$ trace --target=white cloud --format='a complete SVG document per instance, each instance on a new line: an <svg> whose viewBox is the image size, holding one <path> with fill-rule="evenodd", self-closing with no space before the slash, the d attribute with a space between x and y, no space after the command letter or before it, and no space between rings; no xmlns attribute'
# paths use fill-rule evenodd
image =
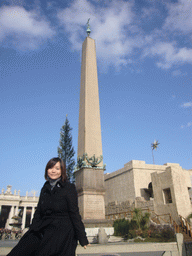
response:
<svg viewBox="0 0 192 256"><path fill-rule="evenodd" d="M158 67L165 69L169 69L171 67L176 64L191 63L192 63L192 49L186 48L187 47L179 48L174 44L176 43L159 42L161 43L156 43L155 45L148 49L146 55L150 55L155 56L159 58L156 63Z"/></svg>
<svg viewBox="0 0 192 256"><path fill-rule="evenodd" d="M77 0L68 8L62 10L58 12L58 18L60 22L60 24L64 26L66 31L68 32L70 41L71 41L73 48L79 50L81 49L81 39L80 39L83 34L85 35L85 24L87 20L91 17L92 22L94 22L94 16L92 8L90 3L84 0ZM84 25L84 30L83 28Z"/></svg>
<svg viewBox="0 0 192 256"><path fill-rule="evenodd" d="M171 4L166 4L168 10L168 15L165 21L165 25L160 28L158 24L155 23L155 15L157 15L160 20L161 15L161 11L152 5L148 9L145 7L141 8L141 16L140 18L134 8L136 5L133 1L113 0L102 6L97 2L92 2L88 0L74 0L69 7L59 11L57 16L61 24L67 32L71 43L74 50L81 50L82 42L86 35L86 22L90 17L90 23L92 32L91 37L96 39L97 53L98 60L105 66L113 65L117 68L137 61L134 57L138 52L141 53L139 59L143 59L148 56L152 57L156 57L156 61L157 67L164 69L170 69L174 64L181 65L188 63L192 63L192 48L181 47L178 41L171 41L170 39L166 39L167 32L171 30L174 31L180 25L178 18L184 17L186 24L188 24L192 16L189 11L186 19L184 12L189 8L190 9L192 5L191 3L185 3L180 0L179 3ZM145 20L150 20L152 13L153 15L154 23L158 26L151 32L147 33L142 30L142 22ZM180 75L176 71L173 75Z"/></svg>
<svg viewBox="0 0 192 256"><path fill-rule="evenodd" d="M183 72L180 70L175 70L172 72L172 76L176 77L181 76L186 76L187 74L187 72Z"/></svg>
<svg viewBox="0 0 192 256"><path fill-rule="evenodd" d="M186 108L192 107L192 102L185 102L187 103L183 103L181 106L181 107Z"/></svg>
<svg viewBox="0 0 192 256"><path fill-rule="evenodd" d="M185 36L192 32L192 1L186 0L180 0L176 3L168 4L166 3L168 14L162 13L160 6L162 2L157 5L152 4L149 0L148 5L138 6L134 1L116 0L103 2L86 0L73 0L65 9L56 8L56 2L47 2L47 8L57 13L59 24L64 30L70 41L73 50L81 51L82 42L86 36L86 23L89 17L92 32L90 36L96 40L97 54L97 58L101 65L107 69L111 65L117 68L139 62L147 57L151 57L155 59L157 67L164 69L169 69L175 65L192 64L192 49L181 44L182 40L177 33L177 38L173 36L175 30L185 33ZM18 47L32 49L37 48L41 43L55 35L58 27L53 30L50 24L40 10L27 10L21 6L5 6L0 8L0 42L10 45L14 44ZM176 66L177 70L172 72L173 76L183 75ZM147 21L151 26L149 30L145 27ZM145 30L141 29L144 23ZM138 12L137 8L140 8Z"/></svg>
<svg viewBox="0 0 192 256"><path fill-rule="evenodd" d="M54 33L46 19L41 16L38 12L33 10L29 11L25 10L22 6L5 6L0 9L0 42L3 42L3 40L8 40L10 36L14 38L13 42L17 45L20 45L20 48L24 47L29 48L36 48L43 40L53 37Z"/></svg>
<svg viewBox="0 0 192 256"><path fill-rule="evenodd" d="M165 3L169 14L165 17L164 24L162 22L162 27L157 27L149 36L151 39L146 48L143 48L143 57L149 56L152 57L152 56L156 58L156 63L157 67L164 69L170 69L172 66L177 65L192 64L192 48L188 46L187 48L185 43L188 42L190 37L192 38L192 0L178 0L177 3ZM171 73L174 76L187 75L178 70ZM156 20L154 16L154 25Z"/></svg>
<svg viewBox="0 0 192 256"><path fill-rule="evenodd" d="M167 4L169 15L166 20L165 23L165 28L166 28L172 31L174 30L186 33L192 32L192 1L190 0L179 0L177 3Z"/></svg>
<svg viewBox="0 0 192 256"><path fill-rule="evenodd" d="M128 2L118 1L114 1L104 8L100 6L95 5L86 0L75 0L71 5L71 6L63 10L59 11L58 16L61 26L62 24L67 32L68 32L70 41L74 50L81 50L82 41L86 35L86 22L90 17L90 24L92 32L91 35L92 38L96 39L97 53L98 60L100 60L103 64L119 66L128 64L130 61L128 57L132 52L134 47L139 47L142 42L141 38L139 36L139 29L134 25L132 25L134 16L132 9L132 4ZM126 35L131 34L128 36Z"/></svg>

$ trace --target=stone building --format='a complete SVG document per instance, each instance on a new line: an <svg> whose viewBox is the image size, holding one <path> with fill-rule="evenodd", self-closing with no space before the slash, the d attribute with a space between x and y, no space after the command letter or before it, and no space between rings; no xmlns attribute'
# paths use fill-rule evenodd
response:
<svg viewBox="0 0 192 256"><path fill-rule="evenodd" d="M192 211L190 196L191 181L190 177L192 174L192 170L184 170L179 164L171 163L167 163L164 165L158 165L146 164L145 161L132 160L124 165L124 167L114 172L105 174L105 187L106 191L105 196L106 215L110 214L124 212L132 210L134 207L147 208L159 215L170 213L175 221L179 223L179 215L186 218Z"/></svg>
<svg viewBox="0 0 192 256"><path fill-rule="evenodd" d="M26 196L20 196L20 191L16 192L18 191L15 190L13 195L11 190L12 186L8 185L6 190L5 192L3 188L0 197L0 228L4 228L11 229L13 228L8 224L11 224L13 221L12 217L15 216L21 216L22 218L22 227L21 225L22 230L26 227L28 227L33 217L39 198L35 196L35 192L33 196L28 196L28 192L26 192Z"/></svg>

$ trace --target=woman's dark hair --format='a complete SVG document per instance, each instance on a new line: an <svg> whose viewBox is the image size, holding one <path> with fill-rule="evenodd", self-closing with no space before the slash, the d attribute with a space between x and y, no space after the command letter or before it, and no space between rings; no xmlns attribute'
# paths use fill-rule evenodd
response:
<svg viewBox="0 0 192 256"><path fill-rule="evenodd" d="M56 157L51 159L50 159L47 164L45 170L45 175L44 175L46 180L48 180L48 172L47 174L48 169L54 168L52 167L58 162L60 162L61 170L61 178L63 182L67 180L66 167L63 161L63 160L58 157Z"/></svg>

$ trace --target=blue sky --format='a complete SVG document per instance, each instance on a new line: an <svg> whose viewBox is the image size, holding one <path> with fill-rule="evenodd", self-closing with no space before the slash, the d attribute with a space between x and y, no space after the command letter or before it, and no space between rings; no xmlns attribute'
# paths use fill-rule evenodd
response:
<svg viewBox="0 0 192 256"><path fill-rule="evenodd" d="M44 180L44 169L48 160L57 155L57 148L59 144L60 130L67 114L72 129L73 145L77 152L80 82L81 48L86 35L86 23L89 17L92 32L90 36L96 40L102 135L104 161L107 165L107 172L111 172L121 168L131 160L142 160L149 164L153 163L151 148L151 144L155 139L160 142L158 150L154 152L155 164L162 165L166 163L179 163L184 169L192 169L191 147L192 143L192 93L191 78L192 50L191 46L192 36L192 0L161 0L157 1L145 0L126 1L116 0L105 1L93 0L55 1L36 1L10 0L1 2L0 11L0 86L1 90L0 105L0 141L1 175L0 190L10 184L13 190L21 190L21 195L35 191L39 192Z"/></svg>

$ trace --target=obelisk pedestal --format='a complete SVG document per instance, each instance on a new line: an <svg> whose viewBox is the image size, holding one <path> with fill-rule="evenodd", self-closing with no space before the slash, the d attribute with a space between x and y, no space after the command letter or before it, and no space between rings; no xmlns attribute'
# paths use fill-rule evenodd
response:
<svg viewBox="0 0 192 256"><path fill-rule="evenodd" d="M106 226L105 213L105 207L104 198L105 192L103 174L103 169L96 169L87 167L83 167L76 172L76 187L78 194L79 209L80 211L81 216L86 227L90 227L95 226L93 227L102 226Z"/></svg>

